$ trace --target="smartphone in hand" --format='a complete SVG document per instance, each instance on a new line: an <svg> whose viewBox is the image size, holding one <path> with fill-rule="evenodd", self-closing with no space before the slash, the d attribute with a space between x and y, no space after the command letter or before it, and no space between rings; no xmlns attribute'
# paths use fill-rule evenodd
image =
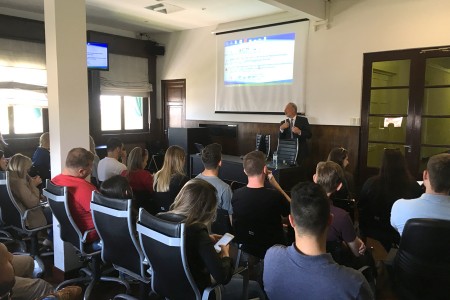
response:
<svg viewBox="0 0 450 300"><path fill-rule="evenodd" d="M221 250L220 244L221 245L228 245L234 238L234 236L233 235L229 233L225 233L216 243L214 246L215 249L218 254Z"/></svg>

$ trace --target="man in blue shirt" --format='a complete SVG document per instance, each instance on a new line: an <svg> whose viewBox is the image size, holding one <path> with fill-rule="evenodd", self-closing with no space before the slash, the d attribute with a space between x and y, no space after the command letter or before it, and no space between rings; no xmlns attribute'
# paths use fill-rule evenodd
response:
<svg viewBox="0 0 450 300"><path fill-rule="evenodd" d="M269 299L273 300L306 299L374 299L370 286L364 277L359 271L339 265L334 262L330 254L326 253L326 245L327 231L332 220L329 201L324 189L320 185L309 182L304 182L296 185L291 192L291 213L288 218L295 231L295 241L290 247L275 245L267 251L264 262L264 271L263 278L265 291Z"/></svg>
<svg viewBox="0 0 450 300"><path fill-rule="evenodd" d="M402 235L403 229L407 221L412 218L428 218L450 220L450 153L442 153L431 157L427 164L427 168L423 173L423 180L426 190L422 196L416 199L400 199L395 202L391 211L391 225Z"/></svg>

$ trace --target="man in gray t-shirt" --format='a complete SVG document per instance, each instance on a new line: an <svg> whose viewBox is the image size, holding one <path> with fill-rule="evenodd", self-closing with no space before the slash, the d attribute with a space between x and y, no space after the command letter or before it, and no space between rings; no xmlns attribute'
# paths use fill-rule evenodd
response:
<svg viewBox="0 0 450 300"><path fill-rule="evenodd" d="M218 177L219 169L222 163L221 158L221 153L222 149L221 145L217 143L213 143L208 145L203 149L201 154L202 160L204 167L204 171L196 176L196 177L204 180L210 183L216 188L217 192L218 208L222 209L227 211L231 222L233 211L231 203L232 191L229 185L224 182Z"/></svg>

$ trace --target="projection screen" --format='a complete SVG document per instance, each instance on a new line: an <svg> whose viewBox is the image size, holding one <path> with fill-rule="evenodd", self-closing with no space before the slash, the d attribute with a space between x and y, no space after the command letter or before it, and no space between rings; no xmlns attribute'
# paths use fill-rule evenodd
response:
<svg viewBox="0 0 450 300"><path fill-rule="evenodd" d="M304 98L306 46L308 36L309 20L298 20L283 23L269 25L262 27L229 32L216 33L217 47L217 72L215 112L222 113L278 114L282 111L286 103L293 102L297 104L300 112L305 112Z"/></svg>

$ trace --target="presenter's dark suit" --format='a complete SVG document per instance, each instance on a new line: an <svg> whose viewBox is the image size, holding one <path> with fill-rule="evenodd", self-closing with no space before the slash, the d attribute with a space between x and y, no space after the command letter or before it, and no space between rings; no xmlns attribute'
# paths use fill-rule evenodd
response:
<svg viewBox="0 0 450 300"><path fill-rule="evenodd" d="M299 165L301 161L308 156L309 152L307 143L307 139L311 139L312 135L309 123L307 118L299 115L296 116L294 126L299 128L301 131L301 135L293 134L292 138L297 138L299 142L299 148L297 158L297 162ZM291 139L291 127L284 129L284 132L279 131L279 139ZM280 124L284 123L285 121L284 119Z"/></svg>

